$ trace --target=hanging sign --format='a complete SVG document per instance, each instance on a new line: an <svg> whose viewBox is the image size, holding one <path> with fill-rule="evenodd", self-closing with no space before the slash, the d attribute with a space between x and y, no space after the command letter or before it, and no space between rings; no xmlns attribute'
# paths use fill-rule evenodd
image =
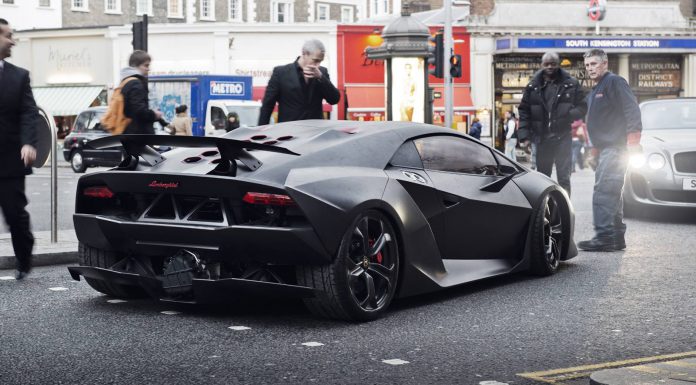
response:
<svg viewBox="0 0 696 385"><path fill-rule="evenodd" d="M604 19L606 12L606 0L591 0L588 9L588 15L591 20L596 22Z"/></svg>

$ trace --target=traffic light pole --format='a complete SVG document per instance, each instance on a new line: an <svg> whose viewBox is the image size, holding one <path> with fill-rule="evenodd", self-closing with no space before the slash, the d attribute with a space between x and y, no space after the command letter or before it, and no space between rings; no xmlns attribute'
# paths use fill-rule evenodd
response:
<svg viewBox="0 0 696 385"><path fill-rule="evenodd" d="M452 0L444 0L443 4L445 13L444 35L443 38L444 42L443 57L444 72L443 76L444 86L445 117L444 121L447 128L452 128L453 108L453 89L452 78L450 69L451 67L450 58L453 52L452 19Z"/></svg>

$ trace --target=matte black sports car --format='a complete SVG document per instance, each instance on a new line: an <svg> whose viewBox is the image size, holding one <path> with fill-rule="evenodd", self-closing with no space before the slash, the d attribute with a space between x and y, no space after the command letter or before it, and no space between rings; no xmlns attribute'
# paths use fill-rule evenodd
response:
<svg viewBox="0 0 696 385"><path fill-rule="evenodd" d="M73 278L79 280L81 274L94 289L115 297L150 296L171 301L214 302L253 294L302 297L311 311L317 315L348 320L369 320L381 316L394 298L419 294L493 276L525 270L544 276L556 272L560 262L578 254L573 240L574 212L565 191L548 177L530 171L470 137L430 125L392 122L301 121L248 129L238 129L222 137L124 136L93 140L91 146L106 147L121 143L129 155L117 168L80 177L73 223L79 240L79 266L68 268ZM155 144L179 147L161 155L149 146Z"/></svg>

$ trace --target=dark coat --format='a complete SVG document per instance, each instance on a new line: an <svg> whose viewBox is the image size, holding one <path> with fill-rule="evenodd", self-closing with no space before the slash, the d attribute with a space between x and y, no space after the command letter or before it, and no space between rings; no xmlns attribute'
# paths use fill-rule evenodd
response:
<svg viewBox="0 0 696 385"><path fill-rule="evenodd" d="M121 92L124 98L124 114L133 121L125 128L124 134L154 134L153 123L157 120L155 113L149 107L147 80L144 76L134 75L139 81L129 81L122 89Z"/></svg>
<svg viewBox="0 0 696 385"><path fill-rule="evenodd" d="M477 139L480 139L482 127L482 124L479 122L473 122L471 126L469 131L469 135Z"/></svg>
<svg viewBox="0 0 696 385"><path fill-rule="evenodd" d="M323 118L322 107L322 100L326 100L329 104L336 105L340 99L340 94L338 90L331 82L326 67L319 67L323 77L319 80L313 78L307 85L305 94L298 72L299 67L296 61L287 65L275 67L266 89L260 113L258 124L263 125L268 124L277 101L278 104L278 122Z"/></svg>
<svg viewBox="0 0 696 385"><path fill-rule="evenodd" d="M31 167L25 167L21 155L21 149L24 145L29 144L36 148L37 144L37 136L38 110L31 90L29 72L5 61L0 86L0 177L22 177L31 173Z"/></svg>
<svg viewBox="0 0 696 385"><path fill-rule="evenodd" d="M578 81L562 69L559 69L559 77L555 83L560 84L557 95L553 99L549 112L545 101L543 85L543 70L538 71L524 90L523 97L518 109L519 115L519 122L518 137L521 141L529 139L539 142L549 135L562 136L571 132L571 125L573 121L584 118L587 110L585 95Z"/></svg>
<svg viewBox="0 0 696 385"><path fill-rule="evenodd" d="M600 149L608 147L627 147L627 137L629 132L642 132L642 126L641 113L636 98L626 80L620 76L607 72L588 96L587 130L592 145Z"/></svg>

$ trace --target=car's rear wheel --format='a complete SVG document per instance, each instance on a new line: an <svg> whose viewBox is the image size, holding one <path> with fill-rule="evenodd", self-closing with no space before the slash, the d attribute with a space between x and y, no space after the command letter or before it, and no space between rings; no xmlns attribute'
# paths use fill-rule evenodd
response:
<svg viewBox="0 0 696 385"><path fill-rule="evenodd" d="M98 249L79 242L78 253L78 258L80 266L86 266L104 268L110 268L120 261L121 258L114 252ZM126 285L116 284L101 280L85 278L86 281L91 287L100 292L114 297L123 298L141 298L147 295L140 287Z"/></svg>
<svg viewBox="0 0 696 385"><path fill-rule="evenodd" d="M544 197L543 203L536 209L531 241L531 272L536 275L547 276L556 272L560 263L564 239L564 227L562 209L554 195L549 194Z"/></svg>
<svg viewBox="0 0 696 385"><path fill-rule="evenodd" d="M70 160L71 167L75 173L84 173L86 169L87 168L82 155L82 151L77 150L72 153Z"/></svg>
<svg viewBox="0 0 696 385"><path fill-rule="evenodd" d="M316 298L306 299L305 303L311 312L322 317L356 321L366 321L379 318L385 312L395 295L399 273L400 262L397 235L388 218L381 211L369 210L357 216L343 236L336 258L332 264L320 266L300 266L297 270L298 284L318 289L319 293Z"/></svg>

